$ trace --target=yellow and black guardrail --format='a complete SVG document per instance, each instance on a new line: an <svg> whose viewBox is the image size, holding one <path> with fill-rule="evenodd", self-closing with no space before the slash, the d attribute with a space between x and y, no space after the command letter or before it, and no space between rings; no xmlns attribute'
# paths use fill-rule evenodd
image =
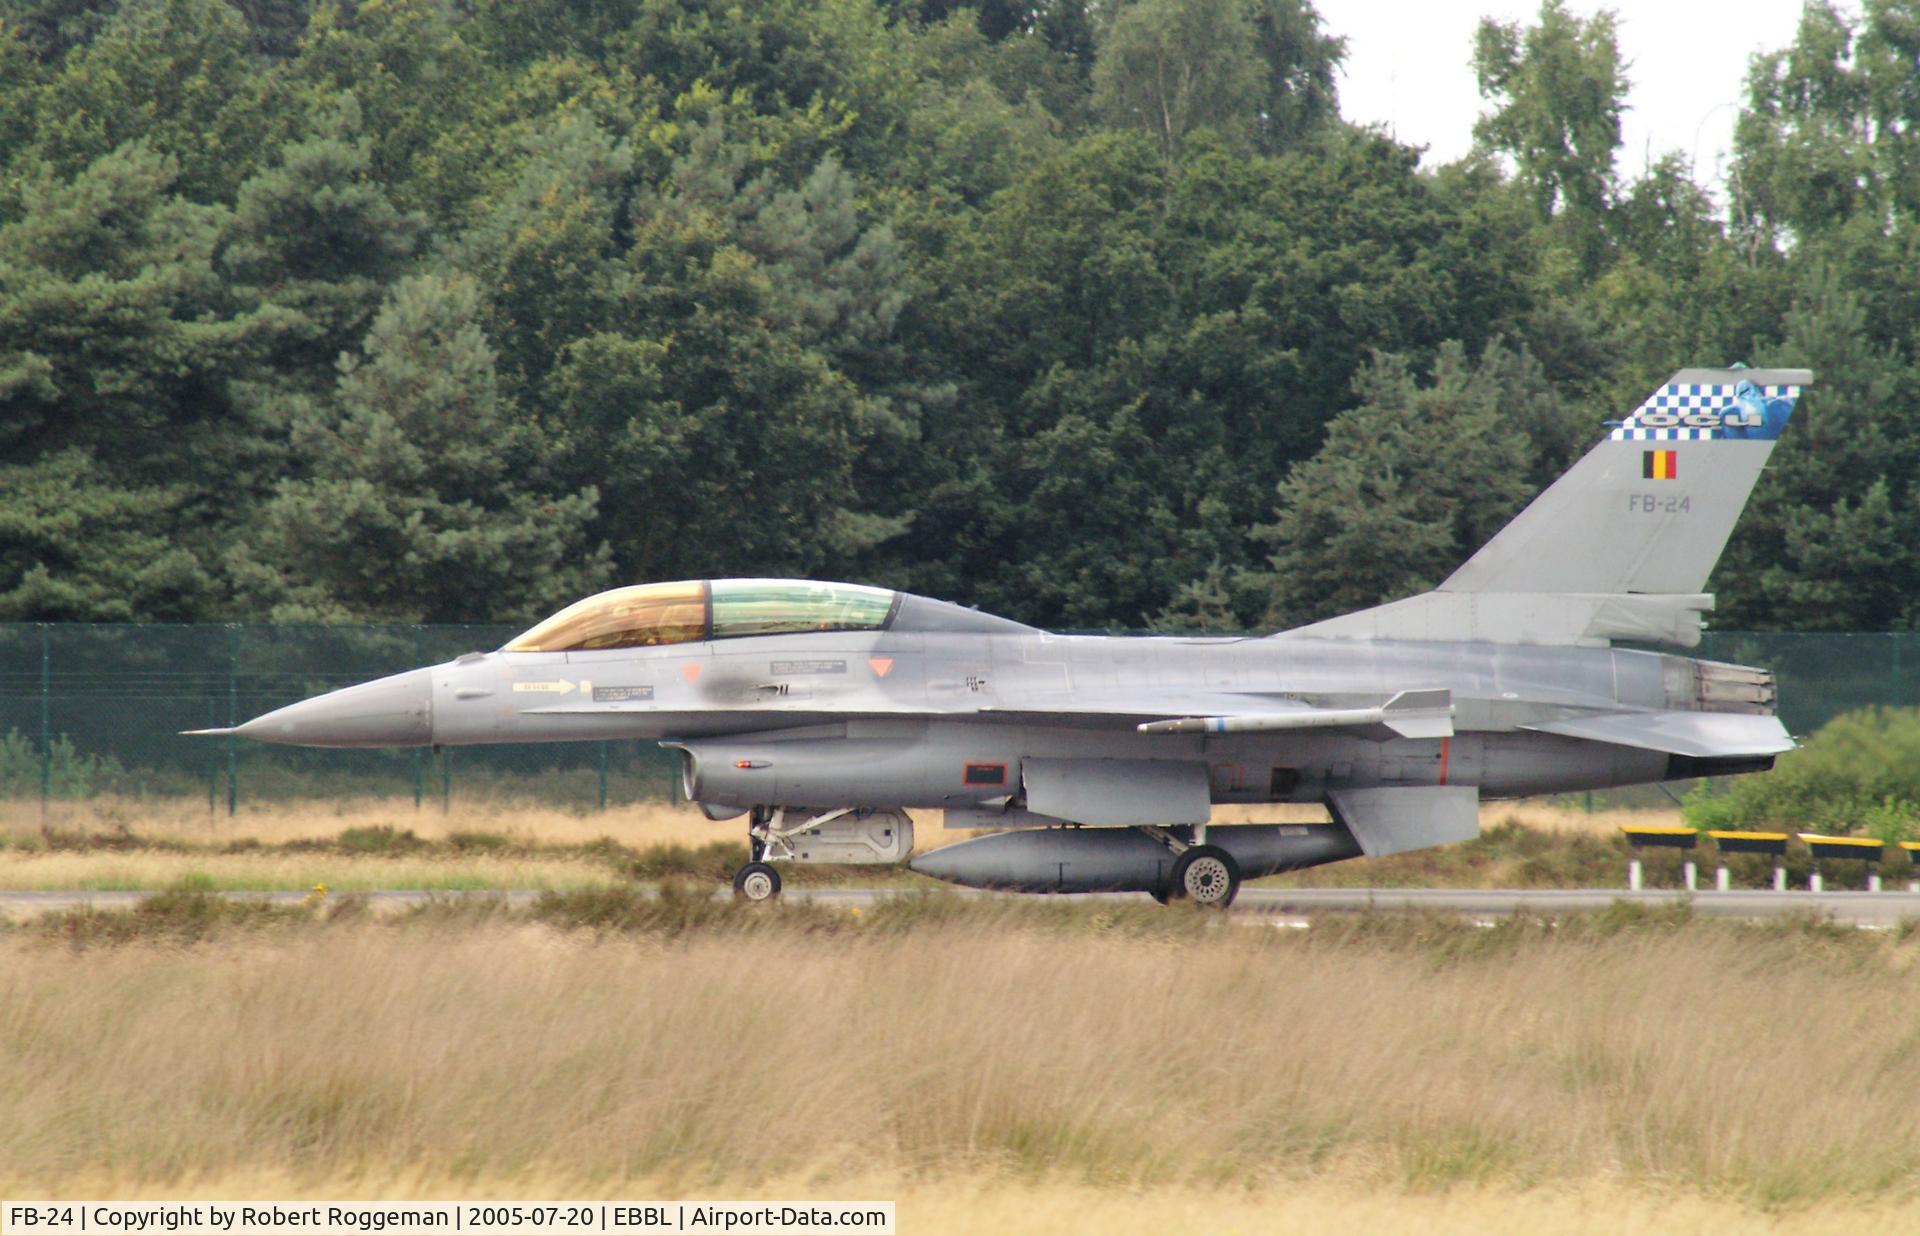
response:
<svg viewBox="0 0 1920 1236"><path fill-rule="evenodd" d="M1683 826L1659 825L1624 825L1620 827L1632 850L1628 871L1628 888L1635 891L1642 889L1645 877L1640 853L1645 849L1671 848L1688 852L1682 864L1682 882L1689 892L1697 886L1697 865L1693 855L1703 836L1712 842L1719 858L1715 883L1718 891L1729 891L1732 885L1726 856L1745 853L1770 855L1773 859L1772 884L1776 892L1786 890L1785 856L1790 841L1797 839L1807 850L1812 860L1808 883L1810 891L1824 891L1822 862L1864 862L1867 891L1882 891L1881 868L1891 853L1905 853L1909 866L1908 890L1920 892L1920 841L1901 841L1890 845L1874 838L1818 834L1736 830L1697 830Z"/></svg>
<svg viewBox="0 0 1920 1236"><path fill-rule="evenodd" d="M1643 886L1643 869L1639 852L1644 848L1675 848L1691 851L1698 845L1698 831L1681 826L1639 825L1623 825L1620 830L1625 834L1633 852L1628 871L1628 888L1638 892ZM1690 892L1695 888L1697 875L1696 865L1690 853L1683 863L1683 884Z"/></svg>
<svg viewBox="0 0 1920 1236"><path fill-rule="evenodd" d="M1809 877L1809 889L1817 892L1822 890L1823 882L1820 864L1822 860L1845 860L1864 861L1867 865L1869 891L1880 891L1881 881L1878 865L1884 858L1885 844L1876 838L1843 837L1801 832L1798 837L1808 848L1815 861Z"/></svg>
<svg viewBox="0 0 1920 1236"><path fill-rule="evenodd" d="M1788 833L1730 830L1708 830L1707 836L1713 840L1717 851L1723 856L1738 853L1761 853L1773 856L1772 884L1775 891L1786 891L1786 873L1784 862L1789 837ZM1720 891L1729 891L1731 887L1729 868L1724 860L1718 866L1716 874L1716 888Z"/></svg>

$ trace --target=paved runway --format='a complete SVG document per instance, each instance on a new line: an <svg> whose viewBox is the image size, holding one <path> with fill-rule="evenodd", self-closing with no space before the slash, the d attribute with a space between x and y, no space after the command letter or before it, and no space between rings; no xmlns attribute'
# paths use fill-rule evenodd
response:
<svg viewBox="0 0 1920 1236"><path fill-rule="evenodd" d="M1600 910L1616 901L1665 906L1690 896L1675 889L1631 892L1619 889L1538 890L1420 889L1311 889L1247 888L1233 907L1237 917L1301 923L1315 913L1413 909L1488 919L1524 910L1544 915ZM1905 918L1920 919L1920 893L1889 891L1878 893L1738 890L1725 893L1701 891L1689 897L1696 913L1753 918L1808 912L1863 926L1890 926ZM136 891L0 891L0 915L16 919L89 905L102 910L130 908L151 893ZM784 896L851 908L870 906L904 890L865 888L789 888ZM365 894L377 909L397 910L432 900L500 895L495 893L381 890ZM296 905L308 895L300 892L235 892L223 896ZM1085 898L1147 903L1146 894L1089 894ZM508 904L525 907L540 895L536 891L507 892ZM1021 896L954 890L969 897Z"/></svg>

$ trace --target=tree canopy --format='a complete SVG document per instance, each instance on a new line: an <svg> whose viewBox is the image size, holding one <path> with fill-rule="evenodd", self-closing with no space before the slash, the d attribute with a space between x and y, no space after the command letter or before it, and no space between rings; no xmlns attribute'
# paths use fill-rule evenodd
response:
<svg viewBox="0 0 1920 1236"><path fill-rule="evenodd" d="M518 621L611 583L705 575L806 574L916 589L1054 627L1302 622L1432 585L1672 369L1740 361L1820 371L1713 582L1727 626L1910 629L1920 617L1920 430L1895 401L1914 384L1920 333L1920 7L1872 0L1861 17L1813 0L1791 45L1753 58L1728 182L1712 192L1677 152L1630 176L1617 158L1628 78L1610 13L1582 16L1560 0L1450 51L1486 99L1473 155L1449 166L1341 116L1335 83L1345 44L1307 0L780 0L743 6L705 0L0 0L0 619Z"/></svg>

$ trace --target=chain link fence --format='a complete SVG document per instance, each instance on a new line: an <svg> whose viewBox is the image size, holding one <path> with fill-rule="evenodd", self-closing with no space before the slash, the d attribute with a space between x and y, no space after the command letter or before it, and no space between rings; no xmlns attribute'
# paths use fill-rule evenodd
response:
<svg viewBox="0 0 1920 1236"><path fill-rule="evenodd" d="M103 624L0 624L0 798L78 799L101 794L205 798L211 810L231 813L243 801L410 795L420 805L507 798L581 808L673 797L677 785L671 756L650 742L508 744L428 750L319 750L179 734L183 730L231 725L320 692L502 644L516 632L505 626L327 626ZM1920 648L1910 633L1818 634L1718 632L1707 634L1695 656L1774 668L1780 682L1780 713L1791 731L1804 736L1838 713L1866 705L1920 705Z"/></svg>

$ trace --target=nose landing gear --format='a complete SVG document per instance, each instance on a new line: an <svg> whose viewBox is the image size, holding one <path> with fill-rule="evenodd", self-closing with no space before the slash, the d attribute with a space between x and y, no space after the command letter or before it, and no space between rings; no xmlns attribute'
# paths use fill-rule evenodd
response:
<svg viewBox="0 0 1920 1236"><path fill-rule="evenodd" d="M738 869L733 878L733 889L737 899L748 902L757 903L772 901L779 896L781 889L781 880L777 870L768 863L752 861Z"/></svg>
<svg viewBox="0 0 1920 1236"><path fill-rule="evenodd" d="M913 848L913 821L900 809L773 807L755 807L749 815L750 862L735 872L732 885L738 899L762 904L779 898L781 879L772 863L895 864L904 861Z"/></svg>

